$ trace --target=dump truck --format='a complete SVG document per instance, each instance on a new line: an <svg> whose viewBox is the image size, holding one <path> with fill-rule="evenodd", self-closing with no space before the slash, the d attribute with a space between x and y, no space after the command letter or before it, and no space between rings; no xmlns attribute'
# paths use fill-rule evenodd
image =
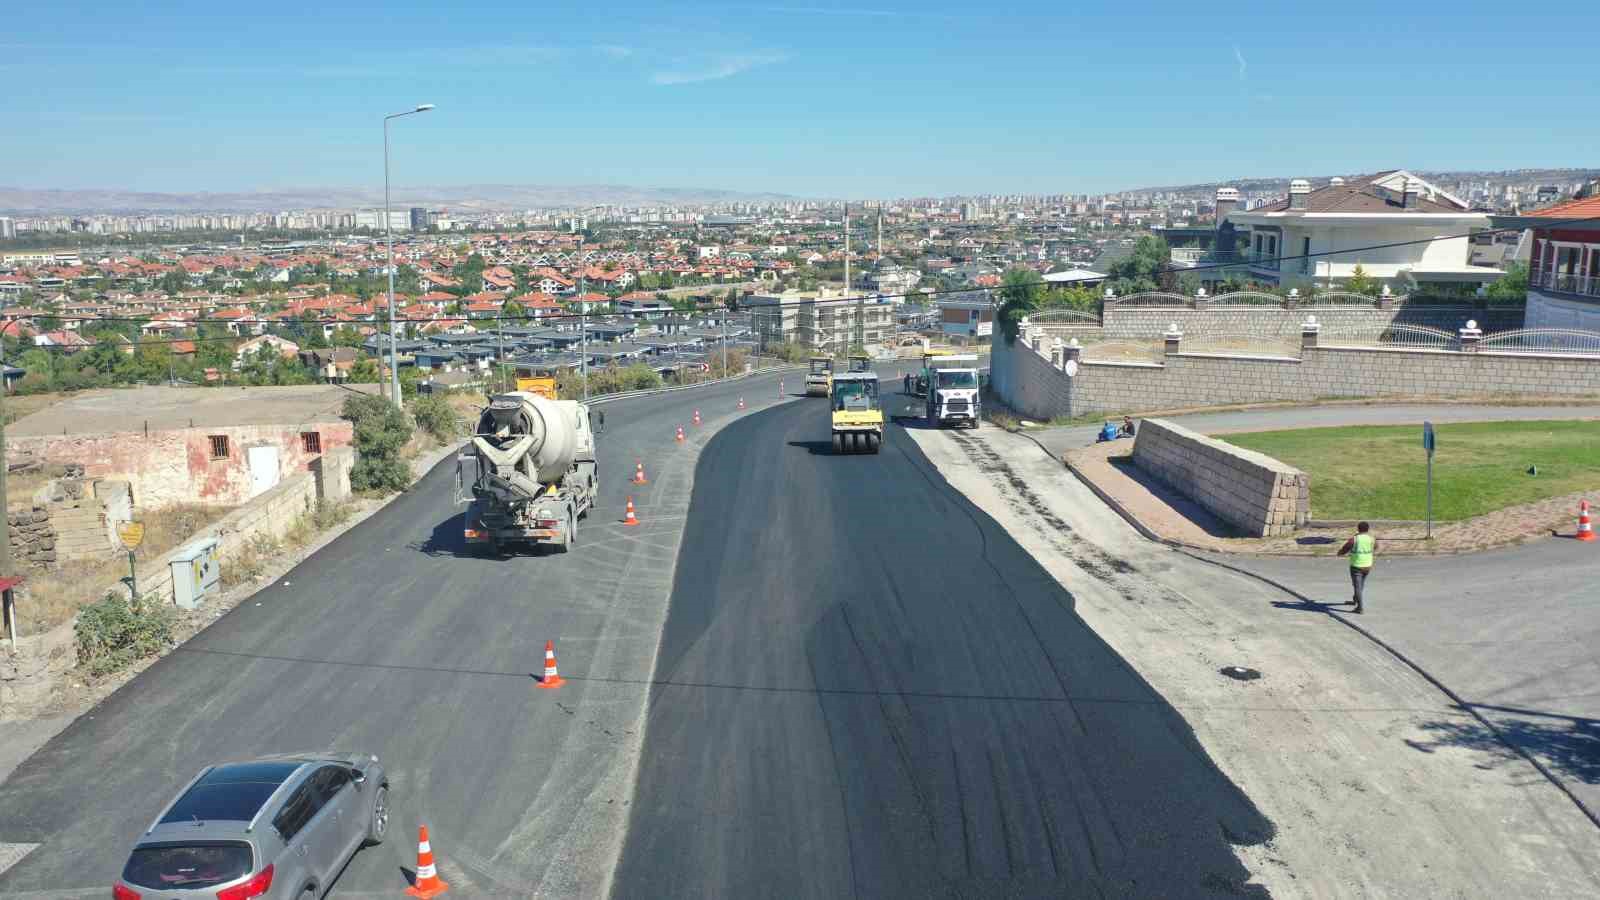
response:
<svg viewBox="0 0 1600 900"><path fill-rule="evenodd" d="M493 396L481 415L468 452L458 455L457 498L469 503L464 519L464 537L469 547L497 554L507 547L552 547L565 553L576 540L578 523L594 505L598 491L598 469L588 407L576 401L554 400L533 392L516 391ZM463 486L470 485L470 496Z"/></svg>
<svg viewBox="0 0 1600 900"><path fill-rule="evenodd" d="M878 454L884 435L884 419L879 400L879 377L874 371L841 373L833 376L830 399L832 440L834 453L868 452Z"/></svg>
<svg viewBox="0 0 1600 900"><path fill-rule="evenodd" d="M974 428L979 427L981 412L979 374L976 355L930 354L924 356L924 371L918 383L924 385L925 415L928 426L939 427L948 424L964 424Z"/></svg>
<svg viewBox="0 0 1600 900"><path fill-rule="evenodd" d="M551 400L557 400L557 370L551 367L522 363L515 366L515 383L517 391L537 394Z"/></svg>
<svg viewBox="0 0 1600 900"><path fill-rule="evenodd" d="M833 366L833 358L829 356L812 356L809 361L809 369L805 381L805 390L806 396L829 397L831 390L831 378Z"/></svg>
<svg viewBox="0 0 1600 900"><path fill-rule="evenodd" d="M914 395L921 397L925 397L927 393L929 372L934 361L954 355L954 351L943 348L930 348L925 337L922 341L923 346L922 363L922 368L914 378Z"/></svg>

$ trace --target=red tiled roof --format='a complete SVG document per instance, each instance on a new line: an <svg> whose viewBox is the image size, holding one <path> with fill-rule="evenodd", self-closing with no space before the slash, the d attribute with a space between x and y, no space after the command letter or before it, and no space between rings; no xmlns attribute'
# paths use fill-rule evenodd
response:
<svg viewBox="0 0 1600 900"><path fill-rule="evenodd" d="M1568 201L1544 208L1523 213L1524 217L1569 219L1600 218L1600 195Z"/></svg>

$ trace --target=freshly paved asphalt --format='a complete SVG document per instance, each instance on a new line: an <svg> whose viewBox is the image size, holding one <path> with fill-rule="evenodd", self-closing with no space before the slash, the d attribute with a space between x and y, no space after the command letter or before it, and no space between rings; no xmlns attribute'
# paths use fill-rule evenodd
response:
<svg viewBox="0 0 1600 900"><path fill-rule="evenodd" d="M945 482L897 425L879 455L832 456L824 405L792 403L740 420L718 434L703 454L656 668L637 784L614 897L1198 896L1257 893L1228 841L1259 843L1274 829L1208 758L1182 717L1073 613L1074 598L1000 527Z"/></svg>
<svg viewBox="0 0 1600 900"><path fill-rule="evenodd" d="M604 405L608 428L597 445L603 474L601 504L579 528L579 546L570 554L483 560L464 553L452 458L434 470L408 493L337 539L154 665L51 740L0 785L0 842L42 844L0 878L0 894L106 897L132 842L182 784L208 763L266 753L342 748L379 754L393 779L392 836L384 846L357 854L334 892L395 894L406 885L400 869L415 867L415 827L428 824L439 863L458 896L602 895L615 858L648 679L659 638L696 454L711 429L735 418L740 395L756 409L777 402L777 375L764 375L736 383ZM545 638L557 639L566 687L556 692L534 689ZM642 527L618 525L626 493L637 495ZM652 483L641 488L625 483L641 457ZM693 407L707 416L703 430L688 425ZM671 438L680 423L690 431L685 446ZM788 372L791 393L801 376Z"/></svg>

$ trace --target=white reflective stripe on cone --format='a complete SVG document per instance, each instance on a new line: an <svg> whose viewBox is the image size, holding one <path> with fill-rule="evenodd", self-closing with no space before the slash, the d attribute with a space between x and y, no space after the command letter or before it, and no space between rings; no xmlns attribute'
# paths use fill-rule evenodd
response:
<svg viewBox="0 0 1600 900"><path fill-rule="evenodd" d="M419 881L425 879L436 877L436 867L431 864L423 866L419 866L415 876Z"/></svg>
<svg viewBox="0 0 1600 900"><path fill-rule="evenodd" d="M419 854L431 852L431 847L430 842L424 841L419 843L419 848L418 850Z"/></svg>

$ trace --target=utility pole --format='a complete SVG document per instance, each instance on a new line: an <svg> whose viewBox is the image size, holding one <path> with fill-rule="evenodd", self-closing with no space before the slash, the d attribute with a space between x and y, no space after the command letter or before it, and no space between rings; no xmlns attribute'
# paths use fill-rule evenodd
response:
<svg viewBox="0 0 1600 900"><path fill-rule="evenodd" d="M389 325L390 373L391 400L396 407L404 408L400 379L398 372L397 331L394 290L395 278L395 267L393 255L392 218L390 194L389 157L389 120L433 110L434 104L420 104L413 109L405 112L385 116L383 120L385 200L384 222L387 242L387 266L388 281L387 300Z"/></svg>
<svg viewBox="0 0 1600 900"><path fill-rule="evenodd" d="M841 298L842 301L849 297L851 284L850 253L850 227L848 209L848 199L844 203L844 214L843 218L844 230L844 292ZM845 348L848 354L848 347Z"/></svg>
<svg viewBox="0 0 1600 900"><path fill-rule="evenodd" d="M0 521L0 578L10 577L13 573L13 562L11 548L7 490L6 483L8 464L6 453L5 426L5 398L10 391L3 372L6 367L3 342L0 342L0 515L5 516ZM16 641L16 634L11 638Z"/></svg>
<svg viewBox="0 0 1600 900"><path fill-rule="evenodd" d="M580 308L580 375L582 383L582 400L586 405L588 398L587 371L587 304L584 299L586 280L581 274L578 286L578 304Z"/></svg>

